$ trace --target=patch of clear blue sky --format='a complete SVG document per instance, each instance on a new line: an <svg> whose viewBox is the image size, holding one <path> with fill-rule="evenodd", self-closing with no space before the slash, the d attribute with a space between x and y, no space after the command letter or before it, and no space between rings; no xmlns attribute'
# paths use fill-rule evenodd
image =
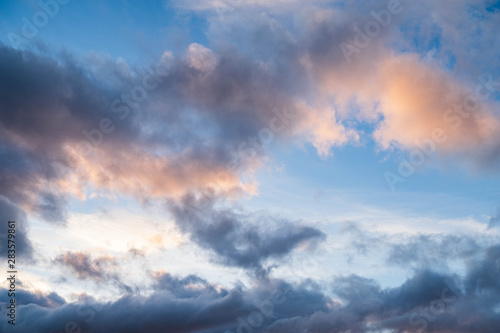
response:
<svg viewBox="0 0 500 333"><path fill-rule="evenodd" d="M173 50L174 54L185 49L190 43L195 42L206 45L207 41L205 34L207 23L205 18L192 12L179 12L170 7L160 0L148 1L73 1L59 7L59 12L53 17L49 18L48 24L40 28L36 36L28 40L30 44L43 43L57 50L63 48L79 56L84 56L91 52L102 54L108 54L114 58L122 57L132 65L143 65L157 61L163 52L167 50ZM26 17L33 22L33 15L41 9L35 0L14 2L10 1L4 1L0 3L0 10L2 17L0 41L9 46L8 32L13 32L20 35L23 24L22 18Z"/></svg>
<svg viewBox="0 0 500 333"><path fill-rule="evenodd" d="M487 11L491 12L500 11L500 1L498 0L490 0L487 5L486 8Z"/></svg>
<svg viewBox="0 0 500 333"><path fill-rule="evenodd" d="M325 196L324 204L330 192L343 198L346 205L339 206L339 212L361 206L396 212L406 216L432 217L446 219L472 217L480 221L487 222L487 216L492 215L495 211L500 193L500 182L492 175L477 174L465 168L455 165L447 168L429 160L422 168L395 186L395 192L391 191L384 177L386 171L397 173L400 160L391 154L380 152L373 141L361 146L347 146L335 148L333 157L319 158L314 147L307 145L303 148L295 147L271 149L274 156L273 165L279 167L284 164L284 169L282 173L265 169L258 173L259 189L259 197L248 200L246 206L273 210L273 205L285 207L293 207L307 213L307 209L300 209L301 206L311 209L310 213L319 208L312 203L321 200L321 196ZM286 193L286 197L280 198L280 193ZM401 158L406 158L404 153Z"/></svg>

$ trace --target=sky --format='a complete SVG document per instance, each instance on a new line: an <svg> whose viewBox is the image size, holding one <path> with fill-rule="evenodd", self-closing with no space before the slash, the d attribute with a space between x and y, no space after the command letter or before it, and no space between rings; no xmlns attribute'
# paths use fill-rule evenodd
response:
<svg viewBox="0 0 500 333"><path fill-rule="evenodd" d="M25 0L0 2L0 237L3 274L8 277L7 221L16 221L16 296L9 296L10 280L0 283L0 332L90 332L307 333L498 332L500 328L500 146L500 1L490 0L174 0L154 1ZM16 316L13 326L7 306L15 298Z"/></svg>

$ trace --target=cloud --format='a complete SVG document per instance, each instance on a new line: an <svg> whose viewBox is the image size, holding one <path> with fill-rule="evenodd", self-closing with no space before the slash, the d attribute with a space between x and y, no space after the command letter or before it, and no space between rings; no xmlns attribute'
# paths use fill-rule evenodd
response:
<svg viewBox="0 0 500 333"><path fill-rule="evenodd" d="M482 261L476 265L472 265L468 272L466 285L466 289L469 294L480 293L486 291L490 293L484 293L490 297L495 297L500 291L500 283L498 277L500 273L500 246L494 246L489 248L488 248Z"/></svg>
<svg viewBox="0 0 500 333"><path fill-rule="evenodd" d="M99 257L93 260L90 255L85 253L79 252L67 252L55 258L55 262L70 267L77 276L81 279L102 279L106 275L106 271L111 267L116 264L114 257L107 256Z"/></svg>
<svg viewBox="0 0 500 333"><path fill-rule="evenodd" d="M155 290L168 290L174 295L179 298L193 298L198 296L201 294L216 294L227 295L228 291L224 289L212 284L196 275L189 275L185 277L180 277L174 276L167 272L161 271L156 271L153 273L154 285Z"/></svg>
<svg viewBox="0 0 500 333"><path fill-rule="evenodd" d="M143 201L181 197L191 191L197 191L210 187L222 194L255 191L251 181L243 183L242 174L252 175L266 160L266 149L270 143L298 136L313 143L324 156L328 155L331 148L356 139L356 135L337 121L334 109L307 103L304 97L295 95L296 84L280 82L283 69L276 70L250 57L231 50L213 51L199 44L191 44L185 56L175 58L168 52L154 67L155 72L151 74L143 68L123 68L123 61L94 56L80 61L68 55L49 55L0 47L0 56L1 72L4 88L0 98L0 127L4 133L0 142L0 157L2 161L1 194L52 223L65 223L65 202L72 197L85 199L88 192L122 194Z"/></svg>
<svg viewBox="0 0 500 333"><path fill-rule="evenodd" d="M61 306L67 304L66 300L55 292L45 293L38 291L33 292L21 289L17 289L15 293L15 300L17 306L33 304L37 305L41 307L50 308L56 308ZM0 288L1 294L0 303L5 303L10 302L8 295L9 293L7 289Z"/></svg>
<svg viewBox="0 0 500 333"><path fill-rule="evenodd" d="M437 268L442 267L447 267L447 261L457 259L464 260L476 257L484 248L485 241L473 236L454 234L456 235L419 235L410 239L406 242L392 245L388 254L387 263L398 265L402 267L428 268L433 267Z"/></svg>
<svg viewBox="0 0 500 333"><path fill-rule="evenodd" d="M489 232L485 228L479 232L470 231L466 232L455 231L446 233L426 232L415 232L410 234L406 232L389 233L371 228L364 227L360 224L348 221L343 223L338 237L346 244L342 251L348 251L350 256L356 254L370 260L374 258L383 259L385 265L394 266L412 271L431 270L438 272L447 272L457 263L479 260L485 249L498 243L499 239L497 234Z"/></svg>
<svg viewBox="0 0 500 333"><path fill-rule="evenodd" d="M438 31L439 21L430 23L422 17L417 28L412 25L427 7L438 15L443 15L442 9L425 2L401 2L402 13L392 16L390 24L380 29L380 33L373 37L352 30L353 23L361 31L374 22L373 12L387 11L381 3L352 1L341 9L332 8L314 11L304 23L306 41L299 40L297 56L308 70L321 93L320 99L328 96L335 100L340 124L345 119L353 119L357 122L366 122L376 127L372 137L382 149L398 148L411 151L432 145L432 153L444 158L457 157L463 161L482 167L490 167L498 162L495 158L500 142L498 131L500 120L496 111L498 104L496 97L500 88L499 79L486 70L481 73L470 71L469 77L449 71L440 60L441 53L434 58L422 54L423 50L413 49L411 36L402 37L401 34L414 28L420 32L417 37L423 37L433 23ZM342 43L347 43L358 50L352 55L346 57L342 50ZM496 23L490 17L480 24L490 27ZM401 46L402 52L397 48L402 39L410 45ZM480 39L488 39L487 33L474 37ZM397 46L389 49L388 44ZM441 36L430 36L435 39Z"/></svg>
<svg viewBox="0 0 500 333"><path fill-rule="evenodd" d="M196 276L180 278L162 274L156 277L164 282L168 279L167 288L173 290L160 290L149 296L129 295L113 302L99 303L90 299L83 303L72 303L63 305L54 309L41 305L31 304L17 308L19 312L24 314L17 319L16 326L33 332L56 331L63 330L67 322L74 322L83 332L143 332L149 330L184 332L220 332L226 329L236 329L241 320L246 321L246 317L260 308L267 313L265 321L273 321L276 313L279 317L301 314L307 315L322 310L327 310L326 299L318 290L309 284L293 286L277 279L266 284L261 284L247 291L236 288L228 291L214 292L208 284L203 288L204 280ZM199 288L191 288L189 295L182 291L194 282L199 283ZM3 321L0 327L6 325Z"/></svg>
<svg viewBox="0 0 500 333"><path fill-rule="evenodd" d="M165 2L166 8L172 7L178 9L197 11L231 10L242 8L246 9L251 8L264 8L268 9L273 8L289 8L291 6L302 4L300 0L249 0L245 1L235 0L199 0L201 1L194 0L180 1L176 0L172 2ZM318 3L321 1L310 1Z"/></svg>
<svg viewBox="0 0 500 333"><path fill-rule="evenodd" d="M376 140L385 148L394 143L410 149L424 145L426 141L434 140L435 150L445 153L470 152L481 147L488 148L489 143L499 143L498 130L500 124L499 120L492 110L472 93L468 93L466 88L454 80L443 71L434 66L425 64L419 61L416 55L411 56L401 56L390 59L381 67L381 109L385 119L375 133ZM439 139L434 139L436 130L440 132Z"/></svg>
<svg viewBox="0 0 500 333"><path fill-rule="evenodd" d="M346 10L333 10L319 11L305 25L309 30L307 48L301 56L302 63L306 66L323 94L336 100L339 120L353 119L375 125L373 138L382 149L399 148L405 150L421 149L432 144L432 152L443 157L457 156L461 159L483 167L496 162L491 157L498 148L500 141L498 134L500 121L495 110L498 106L495 96L495 85L498 80L485 72L483 76L473 73L475 80L462 80L440 66L439 62L407 50L401 53L387 48L385 44L394 42L393 35L401 26L393 22L381 34L369 39L367 47L360 47L358 52L346 58L342 52L341 43L355 44L355 38L361 38L350 27L352 21L368 23L374 20L369 16L370 10L351 13L350 5ZM392 20L412 20L407 11ZM351 20L343 20L338 16L345 11ZM490 85L482 84L493 81Z"/></svg>
<svg viewBox="0 0 500 333"><path fill-rule="evenodd" d="M3 133L0 139L0 158L2 162L1 194L30 212L34 211L52 222L63 222L65 217L64 210L61 205L65 200L65 194L79 194L83 180L75 181L64 179L61 171L53 166L55 162L64 165L70 165L74 162L66 152L67 147L74 145L83 139L81 131L98 123L107 109L104 99L105 93L96 87L94 82L88 78L86 72L77 66L68 58L61 59L59 64L53 59L26 51L17 51L1 45L0 52L1 74L3 78L0 98L0 127Z"/></svg>
<svg viewBox="0 0 500 333"><path fill-rule="evenodd" d="M133 247L128 250L128 251L132 256L137 257L145 257L145 250L143 249L138 249L134 247Z"/></svg>
<svg viewBox="0 0 500 333"><path fill-rule="evenodd" d="M16 255L24 259L34 259L34 248L28 236L28 230L29 232L27 217L26 213L22 209L11 202L6 198L0 195L0 222L0 234L1 244L0 253L7 261L8 249L8 226L7 221L15 221L15 238L9 238L14 242Z"/></svg>
<svg viewBox="0 0 500 333"><path fill-rule="evenodd" d="M81 252L73 252L69 251L54 258L54 263L69 267L79 280L91 280L101 285L104 283L110 283L118 287L122 292L129 293L133 291L132 287L124 283L117 272L118 264L115 258L110 256L104 256L93 258L90 254Z"/></svg>
<svg viewBox="0 0 500 333"><path fill-rule="evenodd" d="M170 210L179 229L190 236L190 238L203 248L208 249L216 255L216 259L225 264L256 270L262 274L265 270L264 265L267 260L284 257L302 244L313 245L325 239L326 235L316 228L301 225L297 222L288 221L267 216L254 216L228 209L214 207L216 202L209 198L202 198L198 199L192 196L187 196L180 202L170 204Z"/></svg>
<svg viewBox="0 0 500 333"><path fill-rule="evenodd" d="M187 56L187 62L189 66L196 69L206 73L209 73L214 70L217 65L218 60L217 57L213 51L207 48L202 45L195 43L189 45Z"/></svg>
<svg viewBox="0 0 500 333"><path fill-rule="evenodd" d="M19 306L18 326L31 332L59 331L64 329L65 324L71 321L85 332L141 332L153 330L183 332L234 332L254 329L264 332L312 331L317 332L347 331L370 332L389 330L452 332L468 332L475 331L495 333L500 321L500 317L497 310L500 288L497 281L499 254L498 247L490 247L479 262L471 262L465 276L448 275L427 270L420 270L399 286L384 289L373 280L355 275L335 277L331 284L333 295L310 279L294 285L277 279L256 280L249 289L241 286L229 290L219 289L214 285L195 275L180 277L163 272L156 272L153 276L155 292L149 296L129 295L109 303L99 303L89 299L82 299L83 303L31 304ZM0 327L4 328L8 324L3 320Z"/></svg>
<svg viewBox="0 0 500 333"><path fill-rule="evenodd" d="M201 138L195 135L185 136L184 131L171 131L173 136L160 145L154 136L165 132L170 127L174 128L187 119L170 119L152 133L147 122L138 123L138 117L146 117L146 113L133 110L126 105L118 106L119 115L110 104L122 92L129 92L134 85L131 77L123 76L119 71L108 70L117 66L109 61L97 63L81 65L69 57L64 57L58 61L43 55L13 50L2 45L0 52L0 63L7 64L1 67L4 88L0 97L1 112L0 123L3 133L0 144L0 157L2 161L1 193L14 202L52 222L65 222L64 204L69 196L84 198L87 189L92 188L96 191L116 191L143 199L161 196L173 196L184 193L185 189L201 187L215 180L217 173L226 172L222 188L240 185L236 173L226 171L224 160L231 152L217 144L217 139L212 147L195 146ZM102 85L96 73L105 66L109 77ZM113 129L112 133L103 133L99 128L103 121ZM183 130L198 124L183 123ZM139 139L147 133L153 136L148 139ZM177 117L182 106L178 106ZM158 154L159 149L165 152Z"/></svg>
<svg viewBox="0 0 500 333"><path fill-rule="evenodd" d="M498 209L497 212L496 216L492 216L489 221L488 228L490 229L496 227L500 225L500 209Z"/></svg>

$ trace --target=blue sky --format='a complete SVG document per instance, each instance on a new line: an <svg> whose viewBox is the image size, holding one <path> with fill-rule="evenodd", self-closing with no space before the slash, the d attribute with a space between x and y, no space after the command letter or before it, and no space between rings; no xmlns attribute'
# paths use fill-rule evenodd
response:
<svg viewBox="0 0 500 333"><path fill-rule="evenodd" d="M187 12L183 13L175 11L169 4L162 1L151 1L144 4L136 2L70 2L66 5L61 5L57 14L49 19L49 23L39 29L38 33L31 41L50 45L56 49L68 49L73 54L83 57L92 52L117 58L123 58L132 65L140 65L157 60L166 49L182 53L189 44L193 42L207 45L207 39L205 34L207 27L207 20L203 16ZM33 15L41 9L35 1L25 1L18 4L6 3L1 4L10 14L2 20L2 30L16 33L20 35L23 24L22 17L26 17L32 22ZM10 44L6 34L2 34L1 39L4 44ZM36 43L29 43L28 47Z"/></svg>
<svg viewBox="0 0 500 333"><path fill-rule="evenodd" d="M8 280L0 284L1 332L47 332L79 330L83 332L332 332L497 332L500 325L500 229L500 129L499 2L490 0L402 1L281 0L87 1L30 0L0 3L0 208L2 220L17 220L19 271L16 325L6 319ZM0 254L8 254L3 242ZM272 295L284 294L280 302ZM12 38L25 38L19 45Z"/></svg>

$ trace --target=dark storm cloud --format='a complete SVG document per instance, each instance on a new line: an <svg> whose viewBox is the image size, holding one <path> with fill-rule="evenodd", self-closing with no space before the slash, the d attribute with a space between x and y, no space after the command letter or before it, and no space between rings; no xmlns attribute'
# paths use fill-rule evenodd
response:
<svg viewBox="0 0 500 333"><path fill-rule="evenodd" d="M254 216L228 209L217 209L213 200L205 198L197 200L192 196L187 196L180 203L170 205L170 209L180 230L190 236L192 240L202 247L210 250L216 255L216 259L225 264L254 269L261 273L265 272L265 264L268 259L279 258L287 255L301 244L306 243L314 244L326 239L326 235L319 230L311 227L303 226L298 223L274 218L270 216Z"/></svg>
<svg viewBox="0 0 500 333"><path fill-rule="evenodd" d="M229 290L222 289L195 275L180 277L160 272L154 274L153 279L156 292L149 296L129 295L113 302L98 303L90 299L82 299L82 304L36 301L19 307L18 327L30 332L64 331L67 322L73 322L84 332L130 333L155 331L224 333L228 332L312 332L325 333L350 331L372 333L387 329L410 332L464 333L469 332L496 333L500 324L500 315L496 309L499 303L500 288L498 283L500 252L498 247L491 247L479 262L470 264L466 277L436 273L428 270L420 271L399 286L391 288L382 288L373 280L354 275L335 278L332 283L333 299L328 291L308 279L298 285L275 279L256 280L249 290L243 286ZM2 320L0 327L4 328L7 324Z"/></svg>
<svg viewBox="0 0 500 333"><path fill-rule="evenodd" d="M31 259L33 256L33 246L28 237L28 223L26 214L22 209L11 202L6 198L0 195L0 255L7 260L8 248L8 226L7 221L15 221L15 238L9 238L16 243L15 244L16 255L26 259Z"/></svg>
<svg viewBox="0 0 500 333"><path fill-rule="evenodd" d="M84 332L119 332L123 333L159 331L178 332L222 332L228 329L236 330L239 325L248 325L247 318L252 312L259 313L267 323L272 322L275 317L293 317L299 315L309 315L319 311L327 311L327 298L310 285L290 285L282 281L275 280L248 290L238 288L227 291L215 292L208 283L203 289L204 281L200 278L192 275L185 278L167 277L175 282L175 288L169 281L167 289L158 291L152 295L147 297L137 295L124 297L114 302L100 303L90 300L83 304L68 304L52 309L45 306L32 304L18 308L17 328L32 332L63 331L68 322L73 322ZM188 296L184 291L194 280L201 288L193 288ZM170 291L179 287L179 296ZM0 327L4 327L2 322Z"/></svg>
<svg viewBox="0 0 500 333"><path fill-rule="evenodd" d="M15 297L16 305L24 305L33 304L37 305L41 307L50 308L55 308L66 304L66 300L59 295L55 292L45 294L41 292L32 292L20 289L15 292ZM8 290L6 289L0 288L0 303L6 303L10 301L8 297Z"/></svg>

